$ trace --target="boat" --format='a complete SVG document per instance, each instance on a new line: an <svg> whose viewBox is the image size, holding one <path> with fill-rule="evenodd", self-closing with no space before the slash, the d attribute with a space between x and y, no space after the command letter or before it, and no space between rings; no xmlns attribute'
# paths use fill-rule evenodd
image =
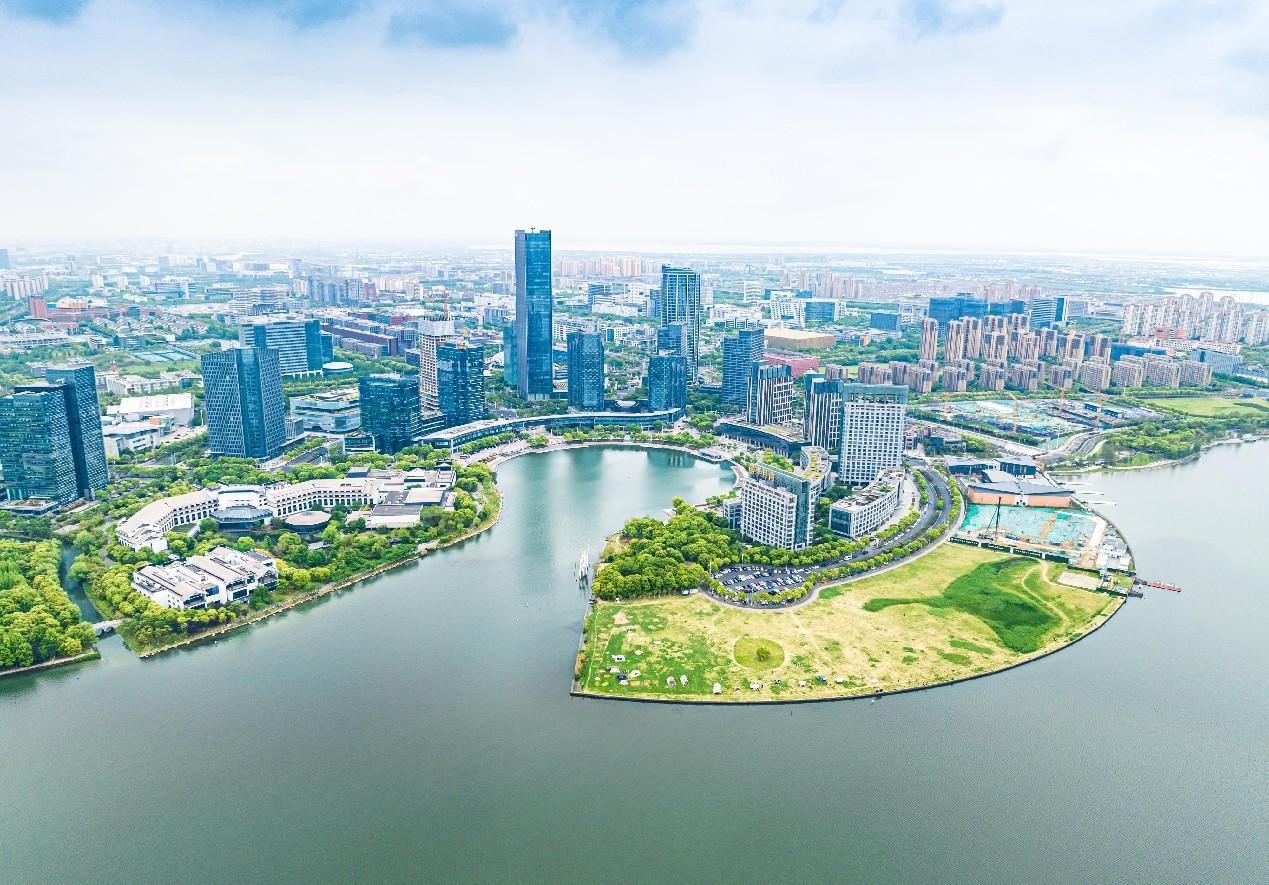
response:
<svg viewBox="0 0 1269 885"><path fill-rule="evenodd" d="M590 564L589 555L587 550L583 550L577 564L575 575L576 579L580 582L588 581L590 576Z"/></svg>

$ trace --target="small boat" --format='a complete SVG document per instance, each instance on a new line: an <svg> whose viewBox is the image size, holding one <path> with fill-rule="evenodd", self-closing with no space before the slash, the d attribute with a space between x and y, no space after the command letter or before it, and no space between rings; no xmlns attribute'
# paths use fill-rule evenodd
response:
<svg viewBox="0 0 1269 885"><path fill-rule="evenodd" d="M587 550L583 550L577 564L575 573L576 579L580 582L588 581L590 576L590 565L589 554Z"/></svg>

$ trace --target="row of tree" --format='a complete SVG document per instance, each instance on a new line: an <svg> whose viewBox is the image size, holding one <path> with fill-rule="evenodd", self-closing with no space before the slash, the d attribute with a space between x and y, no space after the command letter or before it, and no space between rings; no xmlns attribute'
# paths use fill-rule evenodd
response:
<svg viewBox="0 0 1269 885"><path fill-rule="evenodd" d="M83 620L80 610L70 599L59 581L60 545L54 541L22 542L0 540L0 670L28 666L63 657L73 657L91 647L95 637L91 626Z"/></svg>

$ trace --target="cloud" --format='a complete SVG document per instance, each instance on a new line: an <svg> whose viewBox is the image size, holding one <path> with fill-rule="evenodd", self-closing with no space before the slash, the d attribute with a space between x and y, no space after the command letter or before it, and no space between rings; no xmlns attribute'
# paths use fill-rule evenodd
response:
<svg viewBox="0 0 1269 885"><path fill-rule="evenodd" d="M1005 13L1004 5L983 5L962 3L955 0L906 0L903 7L903 17L918 37L962 34L991 30L1000 24Z"/></svg>
<svg viewBox="0 0 1269 885"><path fill-rule="evenodd" d="M492 4L459 0L427 0L391 15L387 27L387 42L396 45L415 45L434 48L500 48L509 45L517 36L519 29L517 22L504 11Z"/></svg>
<svg viewBox="0 0 1269 885"><path fill-rule="evenodd" d="M690 0L564 0L563 9L579 27L591 31L615 45L623 54L630 57L658 58L672 53L688 44L695 30L699 14L695 3Z"/></svg>
<svg viewBox="0 0 1269 885"><path fill-rule="evenodd" d="M0 10L14 16L34 19L60 25L69 23L77 18L87 4L87 0L0 0Z"/></svg>
<svg viewBox="0 0 1269 885"><path fill-rule="evenodd" d="M231 12L249 12L262 11L278 16L300 29L312 28L348 18L363 9L363 0L202 0L210 7Z"/></svg>

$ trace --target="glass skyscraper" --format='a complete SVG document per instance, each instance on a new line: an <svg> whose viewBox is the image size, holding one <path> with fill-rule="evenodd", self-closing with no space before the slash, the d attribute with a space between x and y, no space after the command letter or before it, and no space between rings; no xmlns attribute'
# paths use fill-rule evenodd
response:
<svg viewBox="0 0 1269 885"><path fill-rule="evenodd" d="M648 364L647 383L649 410L654 411L685 408L687 400L687 380L686 357L676 354L663 353L650 356Z"/></svg>
<svg viewBox="0 0 1269 885"><path fill-rule="evenodd" d="M419 383L416 376L386 373L363 376L358 382L361 424L361 429L373 437L376 451L385 454L394 454L411 445L422 433Z"/></svg>
<svg viewBox="0 0 1269 885"><path fill-rule="evenodd" d="M452 340L441 343L437 348L438 388L441 412L445 415L446 423L451 426L483 420L488 417L484 394L484 347L464 341Z"/></svg>
<svg viewBox="0 0 1269 885"><path fill-rule="evenodd" d="M101 412L93 366L85 364L78 366L49 366L46 371L46 378L49 384L61 387L65 397L72 454L75 462L77 487L82 498L91 499L95 491L103 489L110 483L102 435Z"/></svg>
<svg viewBox="0 0 1269 885"><path fill-rule="evenodd" d="M602 336L598 333L574 331L567 335L568 359L568 403L570 407L583 411L602 411L604 404L604 346Z"/></svg>
<svg viewBox="0 0 1269 885"><path fill-rule="evenodd" d="M503 327L502 333L503 355L503 381L509 388L518 389L516 329L514 322Z"/></svg>
<svg viewBox="0 0 1269 885"><path fill-rule="evenodd" d="M0 399L0 463L3 467L7 500L18 501L36 498L68 504L80 497L72 448L65 396L61 388L45 385L27 385L10 395Z"/></svg>
<svg viewBox="0 0 1269 885"><path fill-rule="evenodd" d="M686 358L689 385L695 385L698 371L699 359L699 339L701 316L700 275L689 269L663 265L659 306L659 322L663 327L681 323L685 329L686 352L682 355Z"/></svg>
<svg viewBox="0 0 1269 885"><path fill-rule="evenodd" d="M271 348L246 347L202 355L201 362L210 451L214 455L267 459L279 455L285 442L285 409L278 356Z"/></svg>
<svg viewBox="0 0 1269 885"><path fill-rule="evenodd" d="M724 404L739 407L747 405L749 379L753 364L762 362L765 355L765 331L758 325L739 328L734 334L725 336L722 342L723 365L722 370L722 400Z"/></svg>
<svg viewBox="0 0 1269 885"><path fill-rule="evenodd" d="M553 394L552 337L553 329L553 301L551 231L517 230L515 236L516 314L516 380L519 397L528 400L548 400Z"/></svg>
<svg viewBox="0 0 1269 885"><path fill-rule="evenodd" d="M270 348L277 351L280 371L284 375L292 375L321 369L324 361L322 333L320 320L273 316L275 317L246 318L240 319L239 337L241 345L259 348Z"/></svg>

